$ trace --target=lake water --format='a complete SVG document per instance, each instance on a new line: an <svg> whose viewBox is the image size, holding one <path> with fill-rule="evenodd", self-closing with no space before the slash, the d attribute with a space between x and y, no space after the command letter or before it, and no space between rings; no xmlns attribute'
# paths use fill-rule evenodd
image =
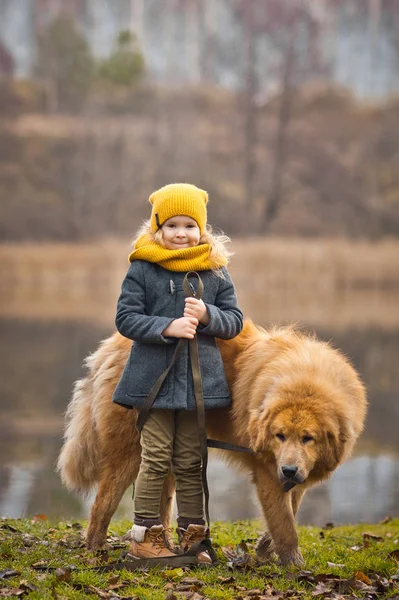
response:
<svg viewBox="0 0 399 600"><path fill-rule="evenodd" d="M74 519L86 516L92 499L83 501L63 488L54 467L61 444L63 414L70 398L73 382L83 374L82 359L113 331L113 314L117 289L104 295L104 290L90 282L90 286L66 302L64 293L55 289L51 300L38 289L24 290L26 311L14 304L10 295L0 308L0 515L14 517L43 513L50 517ZM237 286L245 313L263 326L289 321L288 314L344 351L361 374L368 390L370 407L366 430L352 458L334 474L329 482L319 486L306 495L299 516L299 523L321 525L330 520L335 523L378 522L387 515L399 515L399 366L399 321L387 318L388 307L398 306L399 297L384 292L376 301L375 292L364 291L351 298L337 295L328 307L312 298L315 309L297 301L294 295L288 293L271 303L271 291L265 289L263 299L258 289L255 303L250 305L251 291ZM259 512L254 492L246 478L221 462L211 458L209 470L211 497L211 515L214 520L241 519L258 516ZM117 515L130 518L132 513L130 490L120 505ZM83 303L91 305L90 311L79 311ZM39 295L42 310L36 309ZM260 311L263 302L268 311ZM77 311L69 308L72 301ZM381 319L376 314L378 305ZM368 317L367 306L372 307ZM263 316L269 314L268 323Z"/></svg>

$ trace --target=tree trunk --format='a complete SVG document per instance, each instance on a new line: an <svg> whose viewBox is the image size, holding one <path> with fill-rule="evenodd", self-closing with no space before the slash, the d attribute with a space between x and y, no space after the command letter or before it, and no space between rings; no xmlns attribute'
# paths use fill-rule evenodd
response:
<svg viewBox="0 0 399 600"><path fill-rule="evenodd" d="M244 22L245 30L244 34L245 72L244 78L245 84L245 187L245 206L248 219L247 227L251 228L254 215L254 184L256 172L256 166L254 152L254 148L256 144L256 109L254 100L256 91L255 54L255 41L253 17L253 0L247 0L244 10Z"/></svg>
<svg viewBox="0 0 399 600"><path fill-rule="evenodd" d="M287 136L292 114L292 108L294 96L294 91L292 83L292 75L294 68L295 57L294 48L294 35L292 35L290 41L287 51L283 68L283 76L281 90L281 98L277 126L277 131L274 155L274 166L272 174L272 178L263 219L261 221L261 231L267 230L279 211L282 199L282 186L284 171L287 161L288 156L287 147Z"/></svg>

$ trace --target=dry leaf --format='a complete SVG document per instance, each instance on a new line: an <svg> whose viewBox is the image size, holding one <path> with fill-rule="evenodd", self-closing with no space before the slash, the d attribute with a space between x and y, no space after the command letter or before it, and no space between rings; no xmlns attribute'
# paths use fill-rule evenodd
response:
<svg viewBox="0 0 399 600"><path fill-rule="evenodd" d="M13 533L21 533L21 531L16 528L12 526L7 523L5 523L0 526L0 531L9 531Z"/></svg>
<svg viewBox="0 0 399 600"><path fill-rule="evenodd" d="M221 585L222 584L227 584L232 583L235 581L235 577L232 576L228 577L218 576L217 578Z"/></svg>
<svg viewBox="0 0 399 600"><path fill-rule="evenodd" d="M374 581L373 582L376 587L378 592L380 593L384 593L388 591L390 587L390 583L388 579L384 577L380 577L379 575L375 575L374 577Z"/></svg>
<svg viewBox="0 0 399 600"><path fill-rule="evenodd" d="M399 549L396 549L391 552L390 552L388 556L394 558L395 560L399 561Z"/></svg>
<svg viewBox="0 0 399 600"><path fill-rule="evenodd" d="M7 570L0 571L0 579L4 579L11 578L17 576L21 574L19 571L9 569Z"/></svg>
<svg viewBox="0 0 399 600"><path fill-rule="evenodd" d="M31 524L32 523L43 521L49 520L48 519L48 517L46 515L42 514L35 514L31 520Z"/></svg>
<svg viewBox="0 0 399 600"><path fill-rule="evenodd" d="M317 596L323 596L327 594L330 594L331 590L331 588L330 587L325 585L325 583L321 582L317 584L315 588L312 592L312 596L316 597Z"/></svg>
<svg viewBox="0 0 399 600"><path fill-rule="evenodd" d="M383 537L373 534L366 532L362 534L363 540L368 541L368 540L378 542L383 540Z"/></svg>
<svg viewBox="0 0 399 600"><path fill-rule="evenodd" d="M354 574L354 578L359 581L361 581L367 585L372 585L372 583L370 579L362 572L360 571L356 571Z"/></svg>
<svg viewBox="0 0 399 600"><path fill-rule="evenodd" d="M24 589L18 588L1 588L0 591L0 597L5 597L20 596L26 593Z"/></svg>
<svg viewBox="0 0 399 600"><path fill-rule="evenodd" d="M31 584L26 580L21 580L19 584L19 587L27 592L31 592L36 591L39 589L38 587L32 584Z"/></svg>
<svg viewBox="0 0 399 600"><path fill-rule="evenodd" d="M34 569L43 569L48 567L48 565L47 561L43 560L41 560L31 564L31 567Z"/></svg>
<svg viewBox="0 0 399 600"><path fill-rule="evenodd" d="M164 570L162 573L162 577L166 578L167 579L178 579L178 578L183 576L184 572L182 568L176 568L174 569Z"/></svg>
<svg viewBox="0 0 399 600"><path fill-rule="evenodd" d="M64 568L57 568L54 573L57 581L62 582L60 581L69 582L71 579L71 569L68 567Z"/></svg>

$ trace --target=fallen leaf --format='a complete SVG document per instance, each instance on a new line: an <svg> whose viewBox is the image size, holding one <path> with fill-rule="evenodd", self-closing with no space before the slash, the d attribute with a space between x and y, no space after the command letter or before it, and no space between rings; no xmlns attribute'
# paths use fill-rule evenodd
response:
<svg viewBox="0 0 399 600"><path fill-rule="evenodd" d="M325 574L321 573L314 576L314 580L316 584L320 582L327 582L334 583L338 582L342 579L334 574L330 573Z"/></svg>
<svg viewBox="0 0 399 600"><path fill-rule="evenodd" d="M168 591L166 595L166 600L177 600L177 597L172 590L168 590Z"/></svg>
<svg viewBox="0 0 399 600"><path fill-rule="evenodd" d="M30 565L34 569L44 569L48 567L48 563L44 560L40 560Z"/></svg>
<svg viewBox="0 0 399 600"><path fill-rule="evenodd" d="M174 588L174 584L171 582L169 582L162 588L167 591L168 590L173 590Z"/></svg>
<svg viewBox="0 0 399 600"><path fill-rule="evenodd" d="M13 533L21 533L21 531L16 528L12 526L7 523L5 523L0 526L0 531L9 531Z"/></svg>
<svg viewBox="0 0 399 600"><path fill-rule="evenodd" d="M199 587L203 586L205 582L195 577L184 577L180 582L181 584L190 585L195 585Z"/></svg>
<svg viewBox="0 0 399 600"><path fill-rule="evenodd" d="M354 574L354 578L359 581L361 581L367 585L372 585L372 583L370 579L361 571L356 571Z"/></svg>
<svg viewBox="0 0 399 600"><path fill-rule="evenodd" d="M182 568L177 568L173 569L165 570L162 573L162 577L169 579L178 579L178 578L183 576L184 572Z"/></svg>
<svg viewBox="0 0 399 600"><path fill-rule="evenodd" d="M374 587L368 585L362 581L355 578L356 577L352 577L341 581L339 585L339 590L341 593L345 593L351 590L355 591L374 592L376 591Z"/></svg>
<svg viewBox="0 0 399 600"><path fill-rule="evenodd" d="M0 579L4 579L11 578L17 576L21 574L19 571L9 569L7 570L0 571Z"/></svg>
<svg viewBox="0 0 399 600"><path fill-rule="evenodd" d="M38 542L38 539L34 536L30 534L25 533L22 535L22 539L24 546L29 547L33 546L34 544Z"/></svg>
<svg viewBox="0 0 399 600"><path fill-rule="evenodd" d="M224 555L228 558L227 567L231 569L245 569L245 568L258 566L262 564L255 555L251 555L247 552L245 552L245 548L247 548L245 542L241 542L236 548L229 546L222 547L221 549Z"/></svg>
<svg viewBox="0 0 399 600"><path fill-rule="evenodd" d="M314 583L314 575L313 571L307 571L303 570L297 573L289 573L287 574L287 578L291 579L295 579L300 582L303 581L303 582Z"/></svg>
<svg viewBox="0 0 399 600"><path fill-rule="evenodd" d="M62 581L69 582L71 579L71 570L68 566L67 568L58 568L55 570L55 574L56 580L60 582Z"/></svg>
<svg viewBox="0 0 399 600"><path fill-rule="evenodd" d="M396 549L391 552L390 552L388 556L394 558L395 560L399 561L399 549Z"/></svg>
<svg viewBox="0 0 399 600"><path fill-rule="evenodd" d="M338 568L342 568L346 566L345 564L329 562L327 560L327 565L332 568L334 567Z"/></svg>
<svg viewBox="0 0 399 600"><path fill-rule="evenodd" d="M229 577L218 576L217 578L221 585L222 584L227 584L231 583L235 581L235 577L231 576Z"/></svg>
<svg viewBox="0 0 399 600"><path fill-rule="evenodd" d="M109 561L109 554L107 550L100 550L96 552L96 558L99 563L105 563Z"/></svg>
<svg viewBox="0 0 399 600"><path fill-rule="evenodd" d="M383 539L382 537L369 533L363 533L362 538L363 536L363 540L380 541L384 540Z"/></svg>
<svg viewBox="0 0 399 600"><path fill-rule="evenodd" d="M376 587L378 592L380 593L384 593L388 591L390 587L390 583L388 579L383 577L378 576L380 575L375 575L374 578L373 583Z"/></svg>
<svg viewBox="0 0 399 600"><path fill-rule="evenodd" d="M32 584L31 584L26 580L21 580L19 584L19 587L27 592L31 592L36 591L39 589L38 587Z"/></svg>
<svg viewBox="0 0 399 600"><path fill-rule="evenodd" d="M98 597L104 600L109 600L112 598L118 598L120 597L115 594L111 595L107 592L95 586L91 585L87 585L86 588L89 591L98 595Z"/></svg>
<svg viewBox="0 0 399 600"><path fill-rule="evenodd" d="M1 588L0 591L0 597L4 597L19 596L25 594L25 590L24 590L20 588Z"/></svg>
<svg viewBox="0 0 399 600"><path fill-rule="evenodd" d="M312 592L312 596L316 597L317 596L324 596L331 593L331 591L332 591L330 587L325 585L323 582L321 582L317 584L315 588Z"/></svg>
<svg viewBox="0 0 399 600"><path fill-rule="evenodd" d="M48 517L46 515L42 514L35 514L31 520L31 523L35 523L37 522L44 521L48 520Z"/></svg>

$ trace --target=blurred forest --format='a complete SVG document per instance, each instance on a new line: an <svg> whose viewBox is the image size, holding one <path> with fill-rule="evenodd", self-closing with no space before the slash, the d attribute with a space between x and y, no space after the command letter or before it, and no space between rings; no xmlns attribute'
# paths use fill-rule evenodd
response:
<svg viewBox="0 0 399 600"><path fill-rule="evenodd" d="M106 56L96 53L87 28L87 3L82 0L69 3L28 1L37 24L34 31L31 69L22 78L12 54L13 42L4 43L0 26L0 237L6 241L72 241L131 236L149 212L145 200L154 189L172 181L190 181L210 192L209 220L230 234L362 237L370 239L399 235L399 3L391 0L239 0L143 2L125 0L117 5L131 12L119 15L126 28L117 31ZM341 62L350 62L354 81L337 76ZM10 0L0 0L0 18L12 14ZM347 40L356 39L361 50L356 54ZM162 65L158 59L163 47L166 57Z"/></svg>

